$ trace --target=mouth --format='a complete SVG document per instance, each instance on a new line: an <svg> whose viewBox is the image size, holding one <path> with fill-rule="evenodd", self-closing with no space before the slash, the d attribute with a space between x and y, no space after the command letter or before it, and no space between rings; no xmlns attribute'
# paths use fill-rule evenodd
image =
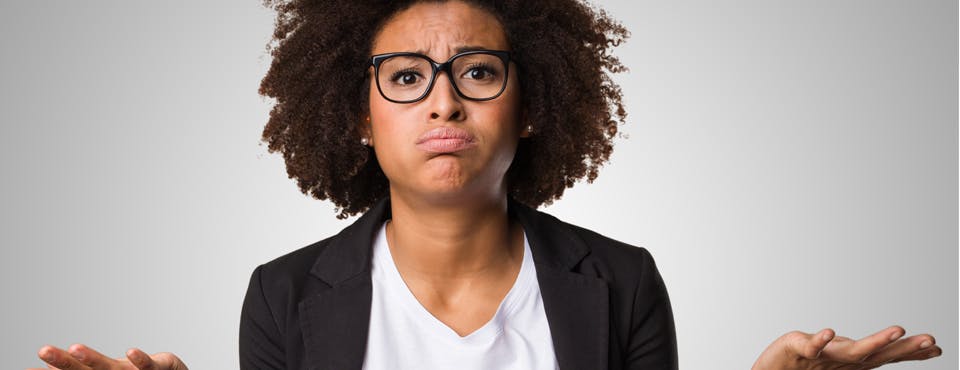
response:
<svg viewBox="0 0 960 370"><path fill-rule="evenodd" d="M474 147L476 145L474 136L467 131L456 127L438 127L424 133L416 140L416 146L423 151L433 154L443 154L454 153Z"/></svg>

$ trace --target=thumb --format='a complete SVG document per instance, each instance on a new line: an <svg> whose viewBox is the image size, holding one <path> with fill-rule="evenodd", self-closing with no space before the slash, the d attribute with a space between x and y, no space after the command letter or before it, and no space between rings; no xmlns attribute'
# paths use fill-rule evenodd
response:
<svg viewBox="0 0 960 370"><path fill-rule="evenodd" d="M174 354L169 352L160 352L162 353L157 353L152 356L154 360L158 363L163 365L166 369L173 370L188 370L187 366L183 362L181 359Z"/></svg>
<svg viewBox="0 0 960 370"><path fill-rule="evenodd" d="M809 334L797 332L791 338L788 343L788 348L803 358L808 359L817 359L823 350L830 341L834 339L836 333L830 328L819 331L815 334Z"/></svg>
<svg viewBox="0 0 960 370"><path fill-rule="evenodd" d="M149 355L137 348L132 348L127 353L128 359L140 370L188 370L186 366L174 353L164 352Z"/></svg>
<svg viewBox="0 0 960 370"><path fill-rule="evenodd" d="M137 348L132 348L127 351L126 355L130 361L132 363L140 370L158 370L160 369L150 356L141 350Z"/></svg>

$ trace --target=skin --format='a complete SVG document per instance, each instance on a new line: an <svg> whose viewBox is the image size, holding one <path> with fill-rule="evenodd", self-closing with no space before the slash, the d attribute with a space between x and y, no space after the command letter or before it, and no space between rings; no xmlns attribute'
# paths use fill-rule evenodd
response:
<svg viewBox="0 0 960 370"><path fill-rule="evenodd" d="M892 326L859 340L836 336L832 329L824 329L814 335L796 331L785 334L776 340L762 353L751 370L826 370L830 369L857 370L873 369L891 363L929 359L942 355L942 349L935 344L935 338L928 334L917 335L904 338L905 330L899 326Z"/></svg>
<svg viewBox="0 0 960 370"><path fill-rule="evenodd" d="M522 228L507 217L505 175L520 139L531 134L520 129L520 90L513 75L501 97L483 102L468 101L457 96L445 74L439 75L429 96L414 104L394 104L382 98L375 85L371 85L369 120L361 127L390 183L392 219L387 225L387 238L396 266L413 294L428 311L461 336L470 334L490 320L518 274L523 254ZM891 362L926 359L943 353L931 335L923 334L904 338L904 328L893 326L859 340L836 336L830 328L814 334L795 331L777 338L759 357L752 370L849 370L872 369ZM437 61L445 61L463 46L509 51L506 35L494 16L464 2L451 1L443 3L417 4L395 15L375 38L372 54L401 51L419 51ZM128 350L126 358L113 359L77 343L68 351L45 345L37 354L54 369L157 369L186 370L186 366L173 353L146 354L136 349ZM418 135L437 126L459 127L476 136L477 145L462 152L440 155L425 153L415 145Z"/></svg>
<svg viewBox="0 0 960 370"><path fill-rule="evenodd" d="M462 337L485 325L494 314L519 272L523 251L522 229L507 218L507 187L505 175L512 161L520 138L526 135L520 128L520 89L516 78L510 75L504 92L494 100L472 101L458 97L445 72L439 74L429 95L417 103L399 104L386 101L372 83L370 90L370 124L364 128L381 166L390 183L392 219L387 226L387 240L399 272L415 297L428 311ZM417 4L395 15L374 39L372 54L403 51L420 52L437 61L444 61L465 48L509 50L506 33L495 17L485 11L461 2ZM436 127L458 127L471 133L476 139L476 145L464 151L440 155L423 151L414 144L420 135Z"/></svg>
<svg viewBox="0 0 960 370"><path fill-rule="evenodd" d="M176 355L166 352L149 355L136 348L132 348L126 352L126 358L112 359L82 344L75 344L70 346L68 351L49 345L43 347L37 352L40 359L47 363L49 369L82 370L187 370L186 366ZM29 370L43 370L38 368Z"/></svg>

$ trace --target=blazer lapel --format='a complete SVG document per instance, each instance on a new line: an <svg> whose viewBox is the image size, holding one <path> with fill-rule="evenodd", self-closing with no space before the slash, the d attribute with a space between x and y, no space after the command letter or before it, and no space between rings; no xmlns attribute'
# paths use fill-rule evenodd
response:
<svg viewBox="0 0 960 370"><path fill-rule="evenodd" d="M589 252L590 247L555 218L532 209L510 199L509 210L524 227L537 269L537 276L558 362L560 369L604 369L608 368L609 328L608 285L601 279L581 274L575 271L581 261Z"/></svg>
<svg viewBox="0 0 960 370"><path fill-rule="evenodd" d="M326 285L319 284L312 292L305 293L305 299L299 303L300 322L306 353L305 366L310 369L361 369L366 349L372 298L372 285L370 273L370 260L373 237L382 224L390 216L389 198L384 198L355 222L343 230L320 254L310 272Z"/></svg>
<svg viewBox="0 0 960 370"><path fill-rule="evenodd" d="M608 363L609 320L608 287L602 279L580 274L576 270L580 262L589 252L589 247L557 219L521 204L509 198L508 210L523 226L531 248L545 310L560 369L607 369ZM372 299L372 284L370 276L370 259L373 237L384 221L390 217L389 198L384 198L353 224L342 231L319 256L311 271L322 282L299 303L300 322L307 356L305 364L308 369L361 369L369 330L370 306Z"/></svg>

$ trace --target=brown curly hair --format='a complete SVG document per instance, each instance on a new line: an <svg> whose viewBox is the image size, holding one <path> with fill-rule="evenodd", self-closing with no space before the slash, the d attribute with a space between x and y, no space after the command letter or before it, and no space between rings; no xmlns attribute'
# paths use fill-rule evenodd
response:
<svg viewBox="0 0 960 370"><path fill-rule="evenodd" d="M367 74L373 39L389 17L419 1L371 0L264 0L264 5L277 11L274 36L267 48L274 61L262 81L258 93L276 100L262 135L271 153L277 151L283 154L289 178L295 179L301 191L315 198L332 200L342 218L365 211L379 199L389 195L389 183L370 148L360 144L360 122L368 110L369 78ZM535 135L520 141L512 164L507 173L508 194L518 201L535 208L543 204L549 204L581 178L592 182L613 151L612 141L625 117L620 88L608 75L626 70L609 51L628 37L627 29L603 12L576 0L467 0L472 4L488 11L503 24L518 72L522 106L526 119L522 124L534 127Z"/></svg>

